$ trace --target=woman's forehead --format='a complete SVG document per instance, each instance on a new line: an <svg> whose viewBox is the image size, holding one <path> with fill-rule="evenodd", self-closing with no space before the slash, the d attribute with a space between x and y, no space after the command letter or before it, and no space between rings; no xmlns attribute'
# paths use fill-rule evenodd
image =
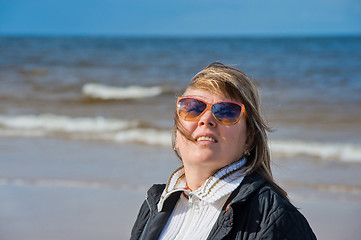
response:
<svg viewBox="0 0 361 240"><path fill-rule="evenodd" d="M234 101L232 98L224 96L224 94L219 93L221 94L211 92L206 90L200 89L189 89L191 90L187 90L182 96L193 97L204 100L206 102L211 103L223 101ZM237 101L235 101L235 102L239 102Z"/></svg>
<svg viewBox="0 0 361 240"><path fill-rule="evenodd" d="M219 100L226 101L239 101L240 99L236 97L232 97L226 92L219 89L207 88L202 88L204 87L199 88L189 87L191 88L187 88L183 95L184 96L188 96L197 97L206 100L210 98L213 100L214 100L221 101Z"/></svg>

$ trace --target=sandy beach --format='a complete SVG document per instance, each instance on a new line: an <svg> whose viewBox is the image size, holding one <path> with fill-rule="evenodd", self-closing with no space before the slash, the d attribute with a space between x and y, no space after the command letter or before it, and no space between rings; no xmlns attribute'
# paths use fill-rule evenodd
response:
<svg viewBox="0 0 361 240"><path fill-rule="evenodd" d="M102 142L85 142L37 138L0 138L0 151L1 155L0 168L0 240L50 240L129 239L130 231L140 205L144 199L147 188L153 183L162 183L166 181L170 172L180 164L169 148L129 144L124 145ZM274 173L277 180L288 190L291 200L307 218L319 239L335 240L343 238L356 239L361 233L361 220L359 214L361 210L361 197L359 173L361 169L359 164L317 161L301 157L292 159L275 160Z"/></svg>

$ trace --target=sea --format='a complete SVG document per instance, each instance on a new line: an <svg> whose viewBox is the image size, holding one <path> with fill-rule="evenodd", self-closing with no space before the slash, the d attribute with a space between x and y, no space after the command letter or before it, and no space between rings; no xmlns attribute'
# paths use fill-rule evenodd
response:
<svg viewBox="0 0 361 240"><path fill-rule="evenodd" d="M1 36L0 41L0 203L0 239L128 239L130 229L147 188L156 181L165 182L172 170L180 164L173 154L171 147L171 132L176 100L183 92L191 78L210 63L217 61L241 70L251 77L258 86L265 118L273 130L269 135L272 159L275 159L275 177L292 191L296 199L313 198L328 199L330 194L336 198L342 193L343 199L353 199L353 203L361 203L361 77L361 36L327 37L279 37L275 38L217 37L210 38L172 37L10 37ZM325 235L329 227L314 217L317 231ZM312 218L313 210L308 210Z"/></svg>

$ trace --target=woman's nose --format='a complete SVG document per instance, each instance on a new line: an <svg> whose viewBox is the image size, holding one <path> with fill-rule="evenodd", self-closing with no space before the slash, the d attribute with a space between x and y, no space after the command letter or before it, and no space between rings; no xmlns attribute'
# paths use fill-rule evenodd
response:
<svg viewBox="0 0 361 240"><path fill-rule="evenodd" d="M202 126L204 125L212 127L216 126L217 122L212 113L211 110L207 110L200 118L198 122L198 126Z"/></svg>

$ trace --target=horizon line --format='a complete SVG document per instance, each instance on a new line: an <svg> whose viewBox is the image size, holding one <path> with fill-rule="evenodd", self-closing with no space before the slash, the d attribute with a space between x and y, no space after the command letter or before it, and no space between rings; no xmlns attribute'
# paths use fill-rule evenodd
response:
<svg viewBox="0 0 361 240"><path fill-rule="evenodd" d="M272 34L90 34L62 34L28 33L0 33L0 37L14 37L45 38L131 38L135 39L148 38L159 38L164 39L168 38L170 39L174 38L197 39L205 39L214 38L214 39L221 38L250 38L254 39L261 38L328 38L357 37L361 37L361 32L359 33L306 33Z"/></svg>

